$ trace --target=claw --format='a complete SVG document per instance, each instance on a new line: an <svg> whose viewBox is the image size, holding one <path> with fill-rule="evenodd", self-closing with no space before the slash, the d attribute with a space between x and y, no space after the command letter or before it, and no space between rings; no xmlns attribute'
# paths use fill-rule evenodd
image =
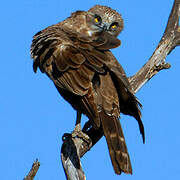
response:
<svg viewBox="0 0 180 180"><path fill-rule="evenodd" d="M74 131L72 132L72 136L73 138L77 137L83 139L88 145L90 148L92 146L92 142L89 136L83 132L82 131L80 123L79 125L78 123L75 127Z"/></svg>

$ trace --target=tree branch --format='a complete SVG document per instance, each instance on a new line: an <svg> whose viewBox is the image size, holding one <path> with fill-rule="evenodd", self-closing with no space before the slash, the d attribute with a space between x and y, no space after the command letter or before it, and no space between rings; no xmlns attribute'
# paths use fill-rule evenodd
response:
<svg viewBox="0 0 180 180"><path fill-rule="evenodd" d="M61 158L63 166L66 176L67 179L70 180L78 179L85 180L85 176L81 166L79 151L76 150L81 148L79 147L82 146L83 140L81 139L76 138L72 138L71 134L64 134L62 139L63 139L64 142L61 149Z"/></svg>
<svg viewBox="0 0 180 180"><path fill-rule="evenodd" d="M145 65L134 75L131 77L129 77L129 80L133 89L135 93L146 83L155 75L161 70L170 68L170 64L166 63L165 59L171 52L176 46L180 45L180 29L179 25L180 7L180 0L174 0L173 8L172 9L168 21L165 31L157 47L152 55ZM79 138L72 138L69 136L64 135L64 142L62 146L61 153L61 158L66 176L68 180L82 180L86 179L80 163L80 158L96 144L103 135L103 132L101 128L96 130L91 126L87 122L82 130L91 138L92 142L92 146L89 148L88 144Z"/></svg>
<svg viewBox="0 0 180 180"><path fill-rule="evenodd" d="M170 64L166 63L165 60L166 56L177 46L180 44L180 30L179 25L180 5L180 0L175 0L168 21L165 31L156 49L151 57L145 65L133 76L129 78L129 80L133 89L135 93L148 81L156 74L161 70L170 68Z"/></svg>

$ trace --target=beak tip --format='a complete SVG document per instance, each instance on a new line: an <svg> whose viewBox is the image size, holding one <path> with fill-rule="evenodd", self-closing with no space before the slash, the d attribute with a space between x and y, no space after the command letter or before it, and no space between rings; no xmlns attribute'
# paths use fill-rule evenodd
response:
<svg viewBox="0 0 180 180"><path fill-rule="evenodd" d="M102 29L104 30L102 31L106 31L107 30L107 26L105 25L104 24Z"/></svg>

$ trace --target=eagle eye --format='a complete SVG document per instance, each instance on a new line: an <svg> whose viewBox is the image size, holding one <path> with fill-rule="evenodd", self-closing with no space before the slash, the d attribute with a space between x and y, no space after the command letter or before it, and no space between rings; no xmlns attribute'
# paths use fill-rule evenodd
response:
<svg viewBox="0 0 180 180"><path fill-rule="evenodd" d="M94 23L97 25L101 24L102 20L100 16L96 14L94 18Z"/></svg>
<svg viewBox="0 0 180 180"><path fill-rule="evenodd" d="M111 30L115 30L119 25L117 22L113 22L110 26L110 28Z"/></svg>

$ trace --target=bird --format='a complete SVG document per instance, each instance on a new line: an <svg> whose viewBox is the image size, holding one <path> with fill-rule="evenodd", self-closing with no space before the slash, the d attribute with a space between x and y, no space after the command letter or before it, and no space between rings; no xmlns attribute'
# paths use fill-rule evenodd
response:
<svg viewBox="0 0 180 180"><path fill-rule="evenodd" d="M116 174L120 174L123 172L128 174L132 174L132 167L123 132L119 119L121 113L132 116L137 120L144 143L145 139L144 127L141 118L141 104L134 94L133 90L129 82L125 72L120 64L110 50L121 45L121 41L117 38L124 27L123 17L115 10L107 6L96 5L85 11L79 11L74 12L66 19L56 24L50 26L40 31L33 36L31 47L31 57L33 60L33 69L35 73L39 67L41 72L46 74L53 82L60 95L77 111L76 123L72 135L82 137L88 141L88 136L81 130L81 115L83 114L87 116L91 125L96 129L102 127L104 136L105 136L112 164Z"/></svg>

